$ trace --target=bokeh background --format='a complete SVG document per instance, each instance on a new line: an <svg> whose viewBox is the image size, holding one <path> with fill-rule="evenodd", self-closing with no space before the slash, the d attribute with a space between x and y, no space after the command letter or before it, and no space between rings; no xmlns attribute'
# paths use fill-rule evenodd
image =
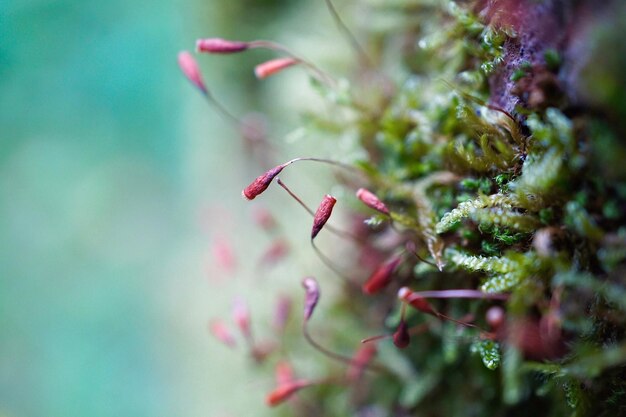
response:
<svg viewBox="0 0 626 417"><path fill-rule="evenodd" d="M193 48L196 37L213 36L242 39L269 38L282 41L327 67L340 70L349 64L348 54L322 2L290 0L145 0L96 2L80 0L3 0L0 4L0 417L63 416L268 416L263 397L272 386L271 371L253 366L241 348L232 352L209 336L206 323L217 316L228 320L233 298L240 295L250 302L256 333L266 332L277 290L298 292L300 274L321 265L312 263L306 240L310 219L283 194L270 190L266 203L269 209L280 207L280 221L293 245L291 261L267 271L255 267L270 239L253 226L250 204L241 199L240 189L268 167L251 161L238 133L212 110L182 76L175 61L178 50ZM320 157L333 147L299 129L300 115L317 104L303 73L294 70L261 83L253 78L252 66L273 55L255 50L242 56L198 57L210 89L235 115L263 111L277 150L271 162L305 153L312 147ZM327 185L325 169L310 166L290 180L313 204ZM234 267L215 260L221 244L234 248Z"/></svg>

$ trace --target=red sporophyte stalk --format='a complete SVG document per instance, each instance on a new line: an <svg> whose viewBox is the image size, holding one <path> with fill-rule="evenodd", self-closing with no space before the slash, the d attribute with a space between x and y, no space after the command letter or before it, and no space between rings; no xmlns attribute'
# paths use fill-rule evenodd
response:
<svg viewBox="0 0 626 417"><path fill-rule="evenodd" d="M366 294L374 294L380 291L390 283L394 272L402 260L402 256L395 256L388 260L377 268L363 285L361 290Z"/></svg>
<svg viewBox="0 0 626 417"><path fill-rule="evenodd" d="M322 346L313 339L309 333L307 325L319 300L320 294L319 286L314 277L307 277L303 279L302 284L305 290L304 319L302 323L302 330L305 340L314 348L321 353L330 358L351 366L361 364L362 360L356 357L352 358L334 352ZM386 368L373 364L366 366L378 372L388 373L389 372Z"/></svg>
<svg viewBox="0 0 626 417"><path fill-rule="evenodd" d="M302 285L305 290L304 317L305 323L308 322L319 300L320 294L319 286L315 278L311 277L305 277L302 281Z"/></svg>
<svg viewBox="0 0 626 417"><path fill-rule="evenodd" d="M220 54L238 53L247 50L250 46L248 42L234 41L218 38L206 38L196 40L196 48L197 52L202 52Z"/></svg>
<svg viewBox="0 0 626 417"><path fill-rule="evenodd" d="M313 239L311 239L310 242L313 249L318 257L323 263L349 286L354 289L358 289L358 284L356 284L350 276L343 272L340 268L335 265L333 261L329 258L318 248Z"/></svg>
<svg viewBox="0 0 626 417"><path fill-rule="evenodd" d="M381 213L386 215L390 215L390 211L382 201L374 194L368 190L364 188L359 188L356 193L356 197L366 205L371 208Z"/></svg>
<svg viewBox="0 0 626 417"><path fill-rule="evenodd" d="M269 186L274 178L286 167L298 161L311 161L329 164L335 166L352 171L356 170L356 168L350 165L335 161L321 158L299 157L301 158L295 158L271 169L258 177L247 187L242 191L242 195L250 201L265 191Z"/></svg>
<svg viewBox="0 0 626 417"><path fill-rule="evenodd" d="M214 337L227 346L233 348L237 345L234 337L230 331L227 327L222 321L218 319L214 319L209 323L209 327L210 331Z"/></svg>
<svg viewBox="0 0 626 417"><path fill-rule="evenodd" d="M312 381L304 380L296 380L280 385L275 389L267 395L266 400L267 405L273 407L279 405L287 400L297 392L304 388L314 384Z"/></svg>
<svg viewBox="0 0 626 417"><path fill-rule="evenodd" d="M346 25L335 8L331 0L325 0L326 5L332 17L339 29L344 35L349 42L351 46L356 53L359 59L361 64L370 67L374 66L372 62L368 55L358 41L354 35Z"/></svg>
<svg viewBox="0 0 626 417"><path fill-rule="evenodd" d="M314 215L313 224L311 234L311 240L313 240L319 233L330 217L332 213L333 208L337 200L333 197L327 194L324 197L322 201L318 207Z"/></svg>
<svg viewBox="0 0 626 417"><path fill-rule="evenodd" d="M311 244L317 255L324 264L348 284L352 286L356 285L352 280L337 267L334 265L333 261L324 255L315 244L315 240L311 239ZM291 190L284 183L279 177L277 180L278 184L312 216L315 218L315 213ZM340 237L354 240L358 243L363 243L361 238L349 232L337 229L329 225L325 225L326 229L332 233Z"/></svg>
<svg viewBox="0 0 626 417"><path fill-rule="evenodd" d="M417 259L438 269L439 269L439 266L434 263L427 260L426 260L417 253L415 243L411 241L407 241L405 245L406 250L410 253L414 255Z"/></svg>
<svg viewBox="0 0 626 417"><path fill-rule="evenodd" d="M506 300L509 298L509 294L497 293L485 293L479 290L467 289L454 289L450 290L434 290L413 292L413 296L418 296L424 298L459 298L478 299L501 300Z"/></svg>
<svg viewBox="0 0 626 417"><path fill-rule="evenodd" d="M260 64L255 67L254 72L258 79L263 79L282 71L287 68L300 63L300 61L294 58L288 57L283 58L278 58L267 61Z"/></svg>
<svg viewBox="0 0 626 417"><path fill-rule="evenodd" d="M194 57L187 51L181 51L178 55L178 63L181 70L187 79L199 89L200 89L203 94L207 95L208 91L205 84L203 79L202 74L196 61Z"/></svg>
<svg viewBox="0 0 626 417"><path fill-rule="evenodd" d="M361 343L365 344L377 341L384 339L391 338L393 339L395 335L398 330L398 328L391 334L386 334L371 336L361 340ZM429 329L429 323L422 323L422 324L406 329L409 336L423 333Z"/></svg>
<svg viewBox="0 0 626 417"><path fill-rule="evenodd" d="M402 301L408 304L419 311L429 314L443 320L451 321L460 325L477 329L487 336L488 333L476 325L468 322L452 318L437 311L426 301L425 297L434 298L468 298L491 299L502 299L503 294L485 294L475 290L456 290L428 291L414 292L407 287L402 287L398 292L398 298Z"/></svg>

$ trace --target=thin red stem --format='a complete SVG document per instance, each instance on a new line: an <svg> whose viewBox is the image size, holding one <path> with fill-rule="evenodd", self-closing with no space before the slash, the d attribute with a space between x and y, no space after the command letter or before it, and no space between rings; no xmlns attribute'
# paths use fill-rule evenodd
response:
<svg viewBox="0 0 626 417"><path fill-rule="evenodd" d="M318 80L333 88L336 88L338 84L336 80L332 76L309 61L301 57L283 45L276 42L264 40L256 40L248 43L249 48L260 48L272 50L284 53L290 57L296 60L301 64L310 69L315 75Z"/></svg>
<svg viewBox="0 0 626 417"><path fill-rule="evenodd" d="M424 331L428 330L429 327L428 323L424 323L411 327L408 331L410 335L414 335L423 333ZM392 338L393 336L393 332L392 334L388 334L373 336L366 338L361 340L361 343L368 343L376 341L383 339Z"/></svg>
<svg viewBox="0 0 626 417"><path fill-rule="evenodd" d="M359 289L359 285L352 281L352 279L336 267L332 261L322 253L316 245L314 240L312 238L310 241L313 248L317 255L324 264L326 266L342 279L345 283L351 287L356 290Z"/></svg>
<svg viewBox="0 0 626 417"><path fill-rule="evenodd" d="M415 249L413 242L408 242L405 246L406 250L410 253L414 255L420 261L439 269L439 268L436 264L425 259L418 254Z"/></svg>
<svg viewBox="0 0 626 417"><path fill-rule="evenodd" d="M326 5L330 13L336 24L340 30L348 40L360 59L361 63L369 67L374 67L371 60L354 35L351 31L343 21L340 16L331 0L325 0Z"/></svg>
<svg viewBox="0 0 626 417"><path fill-rule="evenodd" d="M305 203L279 178L276 179L279 185L313 217L315 214L313 210ZM337 229L330 225L327 224L323 227L328 230L332 233L340 237L353 240L359 243L365 243L359 237L349 232ZM301 158L297 160L302 160Z"/></svg>
<svg viewBox="0 0 626 417"><path fill-rule="evenodd" d="M307 342L315 349L326 356L334 360L350 366L362 366L364 370L372 371L380 373L391 373L391 371L385 367L373 363L364 364L360 363L352 358L332 351L324 347L313 339L308 330L307 322L303 322L302 329L303 334Z"/></svg>

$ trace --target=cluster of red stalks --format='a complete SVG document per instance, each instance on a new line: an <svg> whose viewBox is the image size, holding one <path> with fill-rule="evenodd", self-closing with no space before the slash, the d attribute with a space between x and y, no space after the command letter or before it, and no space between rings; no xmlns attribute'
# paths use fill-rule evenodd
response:
<svg viewBox="0 0 626 417"><path fill-rule="evenodd" d="M486 320L490 327L489 331L481 328L469 320L459 320L446 315L435 309L428 299L445 298L463 298L489 300L507 300L507 294L488 294L472 289L463 289L416 292L407 287L400 288L396 296L402 304L401 320L392 334L371 337L361 340L362 345L352 357L336 353L319 344L310 334L307 326L320 297L319 285L313 277L307 277L301 282L305 290L304 311L302 330L304 337L310 345L328 357L348 365L348 370L343 377L317 380L278 378L278 387L267 396L267 403L272 406L279 404L304 388L321 384L336 383L349 383L356 380L366 371L392 373L382 365L372 362L376 352L375 342L385 339L391 338L395 346L402 350L411 344L411 336L428 330L428 324L409 327L405 318L406 305L442 321L447 321L477 330L480 338L487 339L496 339L504 321L504 313L501 307L495 306L488 310ZM313 216L310 239L318 255L350 285L359 285L364 295L373 296L386 290L393 281L396 272L408 254L416 257L421 261L433 264L419 256L412 241L406 243L401 253L394 254L379 265L363 283L359 284L343 274L314 245L314 240L324 228L343 237L358 239L348 232L338 230L327 224L338 200L330 195L325 195L315 211L309 208L278 176L285 168L298 161L314 161L345 167L344 165L334 161L316 158L296 158L272 168L256 178L241 193L247 200L253 200L265 191L272 183L276 182ZM391 219L392 210L372 192L364 188L359 188L354 195L366 206ZM248 321L244 320L239 312L235 317L235 321L247 340L251 340ZM270 351L263 351L251 343L252 357L261 361ZM233 338L227 336L224 332L220 335L213 331L226 345L232 346ZM279 366L286 367L285 363L281 362Z"/></svg>
<svg viewBox="0 0 626 417"><path fill-rule="evenodd" d="M407 287L400 288L396 297L402 304L401 318L393 334L370 337L362 340L361 345L352 356L345 356L332 351L321 345L310 335L308 325L320 296L319 285L313 277L306 277L302 282L305 292L302 333L309 344L328 357L347 365L347 370L343 376L317 380L296 378L288 362L279 362L276 369L277 386L266 398L267 404L273 406L283 403L304 388L327 383L348 384L357 380L367 371L386 373L393 372L373 360L376 354L376 342L390 338L399 349L405 349L411 342L411 336L428 330L428 325L409 327L405 318L406 305L442 321L447 321L477 330L480 338L495 339L504 322L504 311L496 305L487 311L486 321L491 330L484 330L467 319L459 320L448 316L435 309L428 299L437 298L460 298L504 300L508 297L504 294L486 294L477 290L467 289L416 292ZM342 237L360 242L360 237L327 225L337 201L332 195L325 195L315 211L310 208L278 177L285 168L299 161L310 161L328 164L358 173L358 168L340 162L319 158L294 158L272 168L256 178L241 192L246 199L253 200L265 191L275 181L313 217L310 238L311 244L320 258L351 286L359 286L364 295L373 296L385 291L393 281L397 271L406 259L407 254L432 265L433 263L422 258L415 249L415 243L409 240L402 245L402 250L394 254L373 271L365 281L360 283L342 273L331 260L320 252L314 242L319 233L324 229ZM196 50L201 53L224 54L237 53L256 48L270 49L284 55L260 64L255 68L256 77L263 79L295 65L302 65L317 79L332 86L334 79L308 61L296 55L284 46L268 41L241 42L215 38L197 40ZM275 344L268 342L261 343L256 341L252 333L248 308L243 301L237 299L233 311L233 320L242 334L251 355L256 361L261 361L278 349ZM222 106L210 93L204 81L198 65L191 53L183 50L178 57L179 65L184 74L222 115L241 128L242 123ZM393 224L392 210L372 192L360 187L356 192L356 198L365 205L388 219L389 223ZM211 323L211 333L229 347L234 347L237 341L224 322L216 320ZM275 330L283 332L290 311L291 301L283 297L278 303L275 316ZM273 249L278 253L285 250L284 245ZM331 4L327 2L334 16L339 19ZM268 216L264 222L273 222ZM362 51L355 42L355 49ZM360 53L364 62L368 59Z"/></svg>

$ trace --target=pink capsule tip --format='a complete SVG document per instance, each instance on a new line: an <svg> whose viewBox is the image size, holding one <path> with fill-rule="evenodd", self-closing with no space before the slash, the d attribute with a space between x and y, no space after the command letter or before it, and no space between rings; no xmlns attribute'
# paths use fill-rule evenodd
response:
<svg viewBox="0 0 626 417"><path fill-rule="evenodd" d="M297 59L288 57L284 58L278 58L267 61L260 64L256 66L254 70L255 74L258 79L263 79L273 75L300 62Z"/></svg>
<svg viewBox="0 0 626 417"><path fill-rule="evenodd" d="M386 206L375 194L368 190L364 188L359 188L356 193L357 198L369 207L383 214L387 215L391 214L389 210Z"/></svg>
<svg viewBox="0 0 626 417"><path fill-rule="evenodd" d="M362 290L364 293L369 295L377 293L386 287L391 281L394 272L402 260L402 256L395 256L378 267L363 285Z"/></svg>
<svg viewBox="0 0 626 417"><path fill-rule="evenodd" d="M195 59L190 52L186 51L181 51L178 55L178 64L181 70L187 79L205 94L209 93L203 80L202 74L197 63Z"/></svg>
<svg viewBox="0 0 626 417"><path fill-rule="evenodd" d="M407 287L402 287L398 292L398 298L403 301L407 303L414 308L421 312L433 315L437 314L428 301L422 296L414 292Z"/></svg>
<svg viewBox="0 0 626 417"><path fill-rule="evenodd" d="M318 234L331 216L333 208L337 200L333 197L327 194L325 196L315 212L314 217L313 225L311 235L311 239L314 239Z"/></svg>
<svg viewBox="0 0 626 417"><path fill-rule="evenodd" d="M319 300L320 294L319 286L315 278L311 277L307 277L303 279L302 284L305 290L305 295L304 316L305 322L309 320Z"/></svg>
<svg viewBox="0 0 626 417"><path fill-rule="evenodd" d="M273 407L279 405L287 400L297 392L302 389L312 384L311 382L306 380L296 380L278 386L278 387L267 395L266 400L267 405Z"/></svg>
<svg viewBox="0 0 626 417"><path fill-rule="evenodd" d="M252 200L262 193L268 188L272 181L288 164L282 164L271 169L266 172L258 177L249 185L242 191L242 195L248 200Z"/></svg>

